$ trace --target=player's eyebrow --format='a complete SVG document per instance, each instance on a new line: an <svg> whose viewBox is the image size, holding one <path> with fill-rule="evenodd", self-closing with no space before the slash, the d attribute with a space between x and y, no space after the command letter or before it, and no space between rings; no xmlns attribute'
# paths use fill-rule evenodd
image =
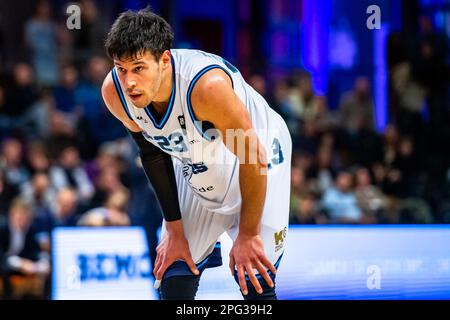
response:
<svg viewBox="0 0 450 320"><path fill-rule="evenodd" d="M138 61L134 61L132 64L134 65L141 64L146 64L145 61L141 60L136 60Z"/></svg>
<svg viewBox="0 0 450 320"><path fill-rule="evenodd" d="M146 65L146 62L142 60L136 60L138 61L133 61L132 64L133 65L143 64ZM118 66L123 66L119 63L121 62L115 61L114 60L114 64Z"/></svg>

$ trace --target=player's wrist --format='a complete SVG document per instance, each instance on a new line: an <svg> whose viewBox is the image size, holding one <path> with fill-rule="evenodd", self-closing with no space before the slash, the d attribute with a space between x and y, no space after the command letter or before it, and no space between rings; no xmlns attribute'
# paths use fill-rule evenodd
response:
<svg viewBox="0 0 450 320"><path fill-rule="evenodd" d="M177 219L179 220L170 221L166 221L166 229L169 234L174 235L184 235L184 230L183 228L182 219Z"/></svg>
<svg viewBox="0 0 450 320"><path fill-rule="evenodd" d="M239 233L238 236L242 238L252 238L260 235L260 228L258 227L248 228L250 227L242 227L239 229Z"/></svg>

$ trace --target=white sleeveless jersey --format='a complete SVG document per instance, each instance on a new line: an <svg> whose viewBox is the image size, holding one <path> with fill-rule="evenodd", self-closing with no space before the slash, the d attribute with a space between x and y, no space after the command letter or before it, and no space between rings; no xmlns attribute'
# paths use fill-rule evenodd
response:
<svg viewBox="0 0 450 320"><path fill-rule="evenodd" d="M211 127L208 131L208 123L196 121L190 98L192 91L199 78L209 70L217 68L223 70L231 79L235 93L241 100L248 110L253 125L262 143L266 148L268 155L270 150L277 152L277 142L271 141L269 133L271 126L279 126L281 117L270 108L264 98L246 83L238 70L224 59L216 55L197 50L173 49L171 53L173 76L172 91L166 113L162 116L158 116L151 104L145 108L139 108L134 105L119 82L115 68L112 71L112 76L123 106L129 118L135 122L142 130L145 138L163 151L171 155L175 165L183 165L183 174L185 181L195 193L203 205L211 211L222 214L233 214L239 212L241 201L239 182L239 165L237 157L225 146L220 136ZM179 195L181 201L184 195Z"/></svg>

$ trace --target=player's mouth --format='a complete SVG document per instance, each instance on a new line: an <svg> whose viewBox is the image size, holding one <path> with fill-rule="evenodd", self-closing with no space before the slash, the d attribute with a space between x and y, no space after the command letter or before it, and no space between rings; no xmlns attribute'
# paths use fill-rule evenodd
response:
<svg viewBox="0 0 450 320"><path fill-rule="evenodd" d="M138 100L142 95L141 93L129 93L128 96L134 101Z"/></svg>

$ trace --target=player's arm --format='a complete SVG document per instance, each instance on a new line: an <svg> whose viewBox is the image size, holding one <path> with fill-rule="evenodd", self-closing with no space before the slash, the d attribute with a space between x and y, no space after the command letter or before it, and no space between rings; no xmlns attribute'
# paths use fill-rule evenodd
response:
<svg viewBox="0 0 450 320"><path fill-rule="evenodd" d="M268 268L275 272L275 268L265 256L263 245L260 236L260 223L265 201L267 180L267 160L265 151L256 134L245 106L233 90L231 81L225 72L219 69L214 69L204 74L197 82L192 92L191 100L196 119L210 122L221 132L226 146L239 158L240 164L239 180L242 199L239 233L234 245L230 259L234 269L235 262L240 284L245 295L246 289L244 271L248 274L257 291L260 286L253 272L253 267L257 269L270 285L274 285L266 272ZM234 136L234 141L227 141L227 132L229 130L242 130L245 134L245 143L237 143L240 139ZM229 138L234 135L228 135Z"/></svg>
<svg viewBox="0 0 450 320"><path fill-rule="evenodd" d="M131 120L126 113L117 94L110 73L105 79L102 88L102 95L106 105L110 112L119 120L123 123L136 143L138 147L143 168L154 189L162 210L163 215L166 222L166 229L171 236L170 240L178 247L168 251L174 256L162 256L158 255L155 265L155 274L160 280L166 268L174 261L181 258L186 261L193 273L199 273L193 261L184 235L175 177L171 156L165 153L144 138L138 125Z"/></svg>

